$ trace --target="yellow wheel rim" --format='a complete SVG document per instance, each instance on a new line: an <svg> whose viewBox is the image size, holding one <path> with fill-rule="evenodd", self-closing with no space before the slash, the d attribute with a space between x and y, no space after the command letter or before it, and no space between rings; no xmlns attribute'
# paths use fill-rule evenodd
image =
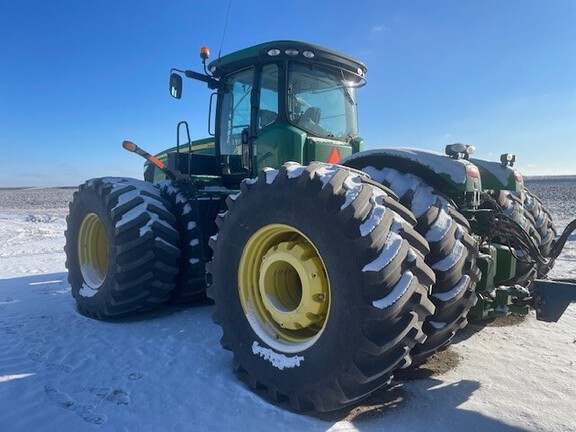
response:
<svg viewBox="0 0 576 432"><path fill-rule="evenodd" d="M108 241L104 225L99 217L94 213L90 213L84 217L79 230L78 241L78 257L82 276L88 288L96 290L101 286L107 274L109 258L108 251Z"/></svg>
<svg viewBox="0 0 576 432"><path fill-rule="evenodd" d="M283 352L299 352L314 344L320 336L327 324L330 306L330 286L324 262L314 244L300 231L290 226L281 224L271 224L262 228L252 235L244 248L240 261L238 277L239 297L244 311L252 327L261 339L274 348Z"/></svg>

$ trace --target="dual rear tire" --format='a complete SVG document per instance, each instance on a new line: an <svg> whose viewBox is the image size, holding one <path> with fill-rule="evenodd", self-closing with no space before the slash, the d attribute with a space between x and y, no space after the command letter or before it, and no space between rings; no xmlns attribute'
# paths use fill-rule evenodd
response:
<svg viewBox="0 0 576 432"><path fill-rule="evenodd" d="M466 326L468 313L477 300L475 288L481 277L481 273L476 263L478 248L476 240L471 236L469 223L461 213L437 190L415 175L401 172L392 168L381 166L370 156L353 160L355 167L370 175L374 180L391 189L398 197L400 202L413 212L417 222L414 229L425 238L431 250L424 259L435 273L435 282L431 289L430 298L435 307L435 312L426 319L423 328L427 338L424 343L416 346L411 353L414 366L421 364L434 353L448 346L456 332Z"/></svg>
<svg viewBox="0 0 576 432"><path fill-rule="evenodd" d="M410 351L426 338L421 326L434 309L427 292L435 276L422 257L429 252L426 242L412 227L416 222L406 209L366 176L342 167L314 163L307 167L287 163L279 170L262 171L257 179L244 181L239 195L228 199L228 212L217 219L219 231L212 241L214 256L208 267L214 281L207 294L216 302L214 319L223 329L222 345L233 352L235 369L245 371L251 386L266 388L272 400L287 400L295 410L331 411L353 403L388 383L394 370L410 365Z"/></svg>
<svg viewBox="0 0 576 432"><path fill-rule="evenodd" d="M84 315L101 320L112 319L155 308L168 300L175 284L175 277L178 271L177 263L180 254L175 216L169 211L158 189L148 183L134 179L109 177L89 180L78 188L70 205L65 236L66 265L73 296L76 300L78 310Z"/></svg>

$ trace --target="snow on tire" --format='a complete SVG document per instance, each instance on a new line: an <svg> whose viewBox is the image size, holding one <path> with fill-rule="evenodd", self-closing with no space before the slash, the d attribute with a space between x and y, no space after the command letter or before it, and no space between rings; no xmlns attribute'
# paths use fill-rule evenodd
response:
<svg viewBox="0 0 576 432"><path fill-rule="evenodd" d="M173 181L165 180L156 184L163 198L167 201L172 212L176 217L177 227L179 234L179 247L180 251L179 270L176 280L176 286L171 295L171 301L175 303L184 303L206 299L205 259L200 231L189 201L181 190L174 186Z"/></svg>
<svg viewBox="0 0 576 432"><path fill-rule="evenodd" d="M219 233L210 240L215 254L208 267L214 281L207 293L217 303L213 319L223 328L222 345L234 353L234 369L245 371L252 387L265 387L272 401L287 400L295 410L331 411L353 403L389 382L393 371L410 363L409 353L415 345L424 341L423 320L435 310L428 297L428 291L435 275L422 258L429 251L426 242L413 228L414 219L406 209L365 176L342 167L318 163L306 166L288 162L278 170L266 169L256 179L243 181L239 195L227 199L228 211L217 219Z"/></svg>
<svg viewBox="0 0 576 432"><path fill-rule="evenodd" d="M536 245L541 244L542 239L540 233L537 228L532 213L525 208L525 194L504 190L492 192L492 196L499 206L499 210L521 226L529 235L534 241ZM512 246L515 250L515 254L518 259L516 262L516 271L514 277L507 281L506 284L517 284L528 288L537 276L537 271L536 264L531 262L524 251L520 248L513 238L508 239L495 237L491 242Z"/></svg>
<svg viewBox="0 0 576 432"><path fill-rule="evenodd" d="M534 229L539 235L539 249L541 254L546 258L550 253L558 231L554 225L552 216L549 210L543 204L540 199L525 188L524 191L524 198L523 202L525 214L529 215L528 219L533 223ZM537 266L538 273L538 277L544 277L552 267L554 265L542 266Z"/></svg>
<svg viewBox="0 0 576 432"><path fill-rule="evenodd" d="M67 257L68 278L78 309L82 314L99 319L115 318L156 307L167 300L174 286L179 254L178 237L174 217L166 207L158 189L149 183L134 179L109 177L89 180L80 186L69 206L65 249Z"/></svg>
<svg viewBox="0 0 576 432"><path fill-rule="evenodd" d="M397 194L401 203L412 211L417 220L416 229L427 241L430 247L430 253L425 256L426 262L436 273L436 281L432 288L430 297L436 308L435 313L426 320L424 330L428 338L424 343L415 347L411 353L414 365L422 364L431 354L448 345L456 332L467 325L467 314L476 301L475 287L480 278L480 271L476 263L478 251L476 242L470 234L470 226L466 220L440 193L417 176L400 172L391 168L378 169L368 165L362 170Z"/></svg>

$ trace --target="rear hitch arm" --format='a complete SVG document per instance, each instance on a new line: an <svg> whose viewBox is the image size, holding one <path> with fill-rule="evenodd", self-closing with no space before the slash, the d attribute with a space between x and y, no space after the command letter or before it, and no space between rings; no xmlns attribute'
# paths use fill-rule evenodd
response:
<svg viewBox="0 0 576 432"><path fill-rule="evenodd" d="M570 303L576 302L576 279L536 279L532 286L532 306L536 311L536 315L538 320L549 322L557 322L568 307ZM549 256L547 257L550 268L554 260L559 256L571 234L576 230L576 219L569 223L559 238L555 241Z"/></svg>
<svg viewBox="0 0 576 432"><path fill-rule="evenodd" d="M155 157L144 150L140 148L134 143L130 141L123 141L122 145L124 149L129 151L135 153L144 158L154 165L164 173L169 178L173 181L177 181L177 175L166 167L164 163Z"/></svg>

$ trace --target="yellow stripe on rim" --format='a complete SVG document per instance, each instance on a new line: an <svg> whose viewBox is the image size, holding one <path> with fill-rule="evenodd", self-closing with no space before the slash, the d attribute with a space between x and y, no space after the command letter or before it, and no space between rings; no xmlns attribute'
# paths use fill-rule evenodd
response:
<svg viewBox="0 0 576 432"><path fill-rule="evenodd" d="M326 327L330 308L330 285L324 262L314 244L300 231L293 227L282 224L270 224L260 229L250 237L244 248L239 265L238 278L239 295L243 310L253 329L264 342L278 350L284 352L299 352L314 344Z"/></svg>
<svg viewBox="0 0 576 432"><path fill-rule="evenodd" d="M89 213L84 218L79 229L78 240L78 255L80 270L86 284L92 289L96 289L101 286L107 274L109 258L108 251L108 241L104 225L99 217L94 213Z"/></svg>

